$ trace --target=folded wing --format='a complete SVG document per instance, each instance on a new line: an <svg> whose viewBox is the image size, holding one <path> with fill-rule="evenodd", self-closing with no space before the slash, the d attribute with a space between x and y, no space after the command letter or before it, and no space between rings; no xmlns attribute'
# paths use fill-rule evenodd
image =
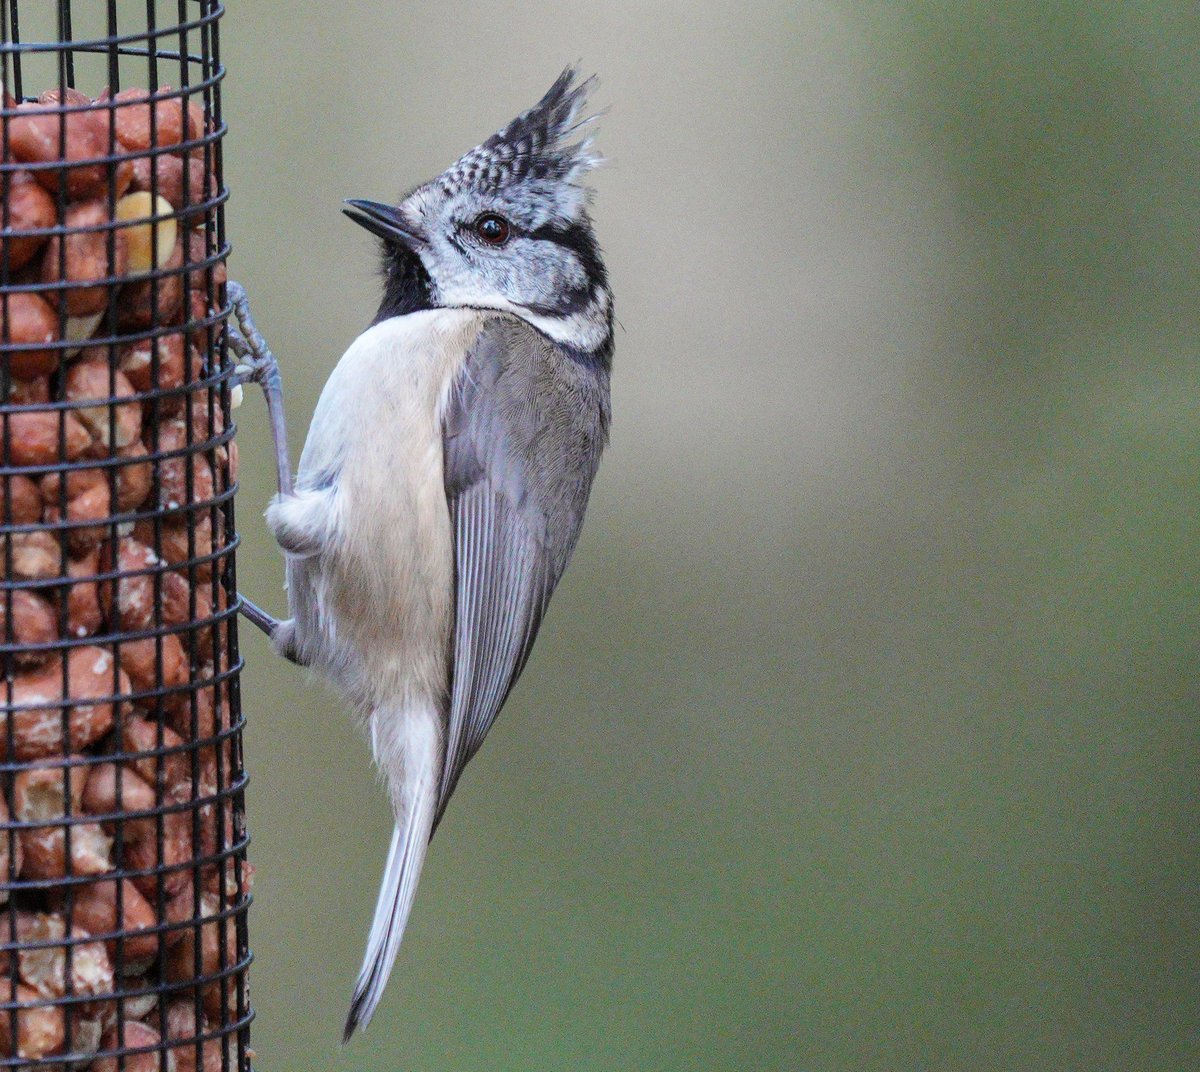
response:
<svg viewBox="0 0 1200 1072"><path fill-rule="evenodd" d="M480 746L525 665L549 601L573 550L607 431L608 415L607 374L601 375L515 317L499 315L487 321L451 392L444 425L445 481L455 551L456 607L446 756L437 805L438 821L465 765Z"/></svg>

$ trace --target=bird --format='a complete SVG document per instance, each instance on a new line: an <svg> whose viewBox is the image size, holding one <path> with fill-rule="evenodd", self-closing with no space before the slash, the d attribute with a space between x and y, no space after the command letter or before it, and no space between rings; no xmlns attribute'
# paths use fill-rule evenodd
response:
<svg viewBox="0 0 1200 1072"><path fill-rule="evenodd" d="M374 320L350 345L328 378L313 414L294 482L288 462L279 365L253 324L243 288L229 283L234 312L229 344L242 360L238 375L263 385L271 412L280 490L266 510L266 523L284 553L289 617L279 621L245 599L241 611L270 635L276 652L329 678L364 726L390 796L395 825L367 944L345 1025L344 1041L372 1019L396 959L428 846L467 762L476 754L528 660L547 606L575 548L611 421L610 379L614 346L612 292L590 213L593 192L586 179L602 161L594 146L596 115L583 114L596 82L569 65L539 102L395 204L350 199L343 210L381 243L382 295Z"/></svg>

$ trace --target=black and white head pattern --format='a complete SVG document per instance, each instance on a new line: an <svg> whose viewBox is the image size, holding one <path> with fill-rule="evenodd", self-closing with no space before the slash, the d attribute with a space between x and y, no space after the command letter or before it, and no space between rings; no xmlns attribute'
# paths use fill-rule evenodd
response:
<svg viewBox="0 0 1200 1072"><path fill-rule="evenodd" d="M611 346L611 299L605 270L588 212L591 191L585 184L586 175L601 162L588 129L597 117L579 117L595 78L576 83L576 70L566 68L540 102L454 163L443 174L413 191L398 207L398 213L420 241L416 251L429 278L431 295L437 307L466 306L515 312L556 341L582 351L596 353Z"/></svg>

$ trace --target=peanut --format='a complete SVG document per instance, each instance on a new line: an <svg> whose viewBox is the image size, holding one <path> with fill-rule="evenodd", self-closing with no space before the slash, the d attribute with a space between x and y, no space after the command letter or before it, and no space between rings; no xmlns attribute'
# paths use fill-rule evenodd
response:
<svg viewBox="0 0 1200 1072"><path fill-rule="evenodd" d="M12 687L13 708L6 713L9 725L0 735L0 757L7 757L9 731L12 737L12 759L29 760L62 754L65 743L73 752L93 744L111 728L114 720L113 694L121 695L129 691L128 676L118 669L115 675L111 654L99 648L87 646L73 649L66 655L68 708L63 706L62 655L52 658L43 667L15 676ZM66 709L68 741L64 741L62 713Z"/></svg>
<svg viewBox="0 0 1200 1072"><path fill-rule="evenodd" d="M196 609L195 621L204 622L214 616L214 610L219 613L227 610L228 602L225 589L218 585L216 604L214 608L211 585L202 583L194 586ZM198 627L195 631L195 639L196 650L202 658L212 659L214 646L214 632L216 636L216 645L224 651L227 635L227 619L218 622L209 622Z"/></svg>
<svg viewBox="0 0 1200 1072"><path fill-rule="evenodd" d="M180 687L187 684L189 676L189 666L180 637L174 634L164 634L160 637L162 666L161 682L158 678L158 647L155 636L122 643L120 653L122 667L128 675L134 689L139 692L147 692L162 688L168 689ZM163 698L164 704L170 705L178 698L168 693ZM151 711L154 707L155 700L142 701Z"/></svg>
<svg viewBox="0 0 1200 1072"><path fill-rule="evenodd" d="M141 433L141 407L136 401L120 403L120 399L134 395L134 388L123 372L111 369L106 359L81 357L68 369L65 385L66 399L73 402L95 401L100 404L77 408L74 412L90 433L94 450L107 454L110 448L125 448L138 441Z"/></svg>
<svg viewBox="0 0 1200 1072"><path fill-rule="evenodd" d="M179 735L169 728L136 716L129 716L123 720L120 729L121 745L125 752L137 754L137 758L131 761L133 770L151 787L160 786L164 793L187 783L190 761L186 752L176 750L184 743ZM149 754L160 750L166 753L160 756Z"/></svg>
<svg viewBox="0 0 1200 1072"><path fill-rule="evenodd" d="M41 580L55 577L60 574L62 560L60 544L50 532L41 529L28 532L5 533L0 548L0 555L11 555L11 568L14 577L29 580Z"/></svg>
<svg viewBox="0 0 1200 1072"><path fill-rule="evenodd" d="M19 114L8 119L9 149L15 159L29 165L35 180L54 195L59 191L60 177L65 170L67 194L73 200L106 195L109 187L109 165L94 161L107 155L109 143L107 118L103 111L80 110L63 113L59 109L49 110L42 106L18 105ZM112 165L116 189L119 195L127 189L132 179L132 164L126 160Z"/></svg>
<svg viewBox="0 0 1200 1072"><path fill-rule="evenodd" d="M3 399L7 403L13 405L30 405L43 404L49 401L49 378L44 375L26 380L14 379L10 381Z"/></svg>
<svg viewBox="0 0 1200 1072"><path fill-rule="evenodd" d="M183 306L183 252L181 240L177 240L160 266L165 273L155 280L141 280L128 283L124 288L118 308L118 323L123 332L148 328L155 325L178 324L182 320Z"/></svg>
<svg viewBox="0 0 1200 1072"><path fill-rule="evenodd" d="M121 959L126 974L137 974L158 954L158 938L153 929L157 923L155 910L132 882L126 879L120 882L121 906L119 919L117 901L117 881L109 880L78 887L74 897L72 919L74 924L103 939L110 959L117 963L117 941L108 935L123 932Z"/></svg>
<svg viewBox="0 0 1200 1072"><path fill-rule="evenodd" d="M68 589L68 636L80 638L94 634L100 627L103 617L99 602L96 578L99 567L99 550L94 550L80 558L71 560L68 567L69 574L74 580Z"/></svg>
<svg viewBox="0 0 1200 1072"><path fill-rule="evenodd" d="M76 316L67 316L65 336L70 345L64 351L65 358L69 360L77 355L80 351L84 342L91 337L104 315L103 310L92 313L88 313Z"/></svg>
<svg viewBox="0 0 1200 1072"><path fill-rule="evenodd" d="M211 554L213 547L213 530L210 516L206 512L191 515L192 526L191 541L194 550L189 548L189 534L186 526L181 519L175 518L162 524L159 529L159 543L163 560L174 566L184 566L195 558L203 558ZM134 528L133 539L153 547L155 540L154 525L148 521L140 521ZM212 561L204 561L190 567L197 579L206 580L212 576ZM218 546L224 545L218 540Z"/></svg>
<svg viewBox="0 0 1200 1072"><path fill-rule="evenodd" d="M170 86L162 86L155 95L162 99L152 100L143 89L130 89L118 93L114 99L121 106L116 109L116 134L123 147L132 151L145 151L153 146L163 147L177 145L185 139L190 140L200 137L204 127L196 128L195 119L188 106L189 101L179 96L165 96L172 92Z"/></svg>
<svg viewBox="0 0 1200 1072"><path fill-rule="evenodd" d="M136 441L118 450L118 456L124 460L117 470L117 509L122 513L134 510L142 505L150 494L153 476L151 463L139 460L147 457L147 451L141 440Z"/></svg>
<svg viewBox="0 0 1200 1072"><path fill-rule="evenodd" d="M14 272L28 264L47 241L48 235L27 234L26 232L51 228L56 224L56 213L53 198L28 172L17 172L11 176L7 195L8 217L0 257L7 253L9 270Z"/></svg>
<svg viewBox="0 0 1200 1072"><path fill-rule="evenodd" d="M81 813L82 790L86 775L85 769L50 766L23 769L13 780L13 817L20 822L43 824L20 830L24 861L22 876L36 879L58 878L67 875L99 874L112 869L111 840L95 823L75 823L70 826L70 861L67 860L67 828L64 820L69 798L71 815L75 817Z"/></svg>
<svg viewBox="0 0 1200 1072"><path fill-rule="evenodd" d="M211 1032L211 1027L203 1013L197 1023L194 1001L187 999L177 999L168 1006L167 1017L167 1035L173 1047L172 1051L176 1064L176 1072L220 1072L223 1066L222 1047L229 1049L231 1044L229 1039L211 1039L202 1043L198 1042L199 1037ZM233 1068L237 1058L230 1050L229 1065ZM200 1051L200 1059L197 1063L197 1047Z"/></svg>
<svg viewBox="0 0 1200 1072"><path fill-rule="evenodd" d="M193 927L183 929L181 938L170 951L166 960L167 977L173 982L184 983L197 978L196 951L199 946L199 974L207 976L232 967L238 960L236 927L233 918L219 918L221 909L219 899L211 893L201 893L199 908L192 916ZM203 986L202 997L205 1012L217 1019L221 1016L221 982L215 982ZM234 1006L233 997L229 995L229 1006Z"/></svg>
<svg viewBox="0 0 1200 1072"><path fill-rule="evenodd" d="M91 443L92 438L87 429L75 414L65 410L58 411L26 411L3 414L0 432L7 440L11 463L20 466L45 465L59 460L65 456L67 460L74 460L81 456ZM66 448L60 452L60 443Z"/></svg>
<svg viewBox="0 0 1200 1072"><path fill-rule="evenodd" d="M70 1026L71 1052L89 1057L97 1052L104 1029L98 1017L86 1014L92 1011L85 1006L68 1009L67 1020ZM82 1068L85 1062L80 1061L69 1067L76 1069Z"/></svg>
<svg viewBox="0 0 1200 1072"><path fill-rule="evenodd" d="M122 869L149 872L135 877L131 879L147 899L156 904L160 881L165 897L173 897L189 882L189 871L184 866L193 856L190 815L186 812L173 812L162 815L163 845L161 857L157 845L157 819L130 820L125 823L126 833L122 857L117 862Z"/></svg>
<svg viewBox="0 0 1200 1072"><path fill-rule="evenodd" d="M194 720L190 702L183 702L169 706L167 710L167 723L183 737L190 740L204 740L213 738L230 725L228 691L223 685L219 693L221 704L217 704L218 688L210 685L196 690L196 708ZM212 664L207 662L197 673L197 679L210 679L214 672ZM187 700L186 694L182 699Z"/></svg>
<svg viewBox="0 0 1200 1072"><path fill-rule="evenodd" d="M127 272L128 253L124 234L119 230L112 233L111 219L104 201L96 200L72 205L66 213L65 224L69 229L90 228L63 236L51 236L42 260L42 280L47 283L67 283L75 285L51 292L57 303L64 306L71 317L102 312L107 304L110 286L119 285L117 278ZM112 244L112 262L109 258L110 240ZM77 284L95 284L82 287Z"/></svg>
<svg viewBox="0 0 1200 1072"><path fill-rule="evenodd" d="M168 510L175 510L192 503L209 501L214 495L214 484L211 466L204 454L192 453L165 459L160 463L159 480L160 505ZM166 422L159 430L158 449L165 452L184 451L188 449L188 426L182 418ZM203 427L193 423L193 442L205 440Z"/></svg>
<svg viewBox="0 0 1200 1072"><path fill-rule="evenodd" d="M61 505L63 477L66 476L66 496L68 501L105 484L107 479L104 470L99 468L80 468L61 472L52 472L43 476L39 482L40 497L47 507L55 508Z"/></svg>
<svg viewBox="0 0 1200 1072"><path fill-rule="evenodd" d="M115 581L116 593L115 608L113 604L113 583L102 584L100 588L100 602L106 617L125 631L134 632L148 629L157 624L182 625L188 618L188 582L176 573L166 571L164 562L147 546L129 537L120 540L117 555L117 570L126 575ZM106 570L111 568L112 549L110 544L103 549L101 561ZM155 575L161 577L156 586Z"/></svg>
<svg viewBox="0 0 1200 1072"><path fill-rule="evenodd" d="M4 341L23 348L7 352L7 363L11 376L21 379L28 379L49 374L58 367L61 352L45 345L59 339L58 316L47 302L36 294L25 292L14 292L6 295L3 303L4 318L0 328Z"/></svg>
<svg viewBox="0 0 1200 1072"><path fill-rule="evenodd" d="M124 229L125 242L128 253L128 269L134 273L143 273L166 265L175 247L177 234L177 223L173 216L171 203L160 194L156 199L149 191L140 191L127 194L117 203L116 213L117 219L131 225Z"/></svg>
<svg viewBox="0 0 1200 1072"><path fill-rule="evenodd" d="M38 646L48 647L58 639L58 625L54 610L46 599L28 590L14 589L6 597L0 592L0 641L26 647ZM13 656L15 663L26 665L42 661L47 656L46 652L21 652ZM12 611L11 618L8 613L10 599ZM9 640L9 625L10 621L12 633Z"/></svg>
<svg viewBox="0 0 1200 1072"><path fill-rule="evenodd" d="M153 340L147 339L130 344L123 348L119 357L119 366L138 391L158 390L163 391L180 387L199 378L203 372L203 364L195 347L186 345L187 367L185 372L185 346L182 333L172 333L158 338L158 362L157 375L154 368ZM164 406L174 401L170 396L162 399Z"/></svg>
<svg viewBox="0 0 1200 1072"><path fill-rule="evenodd" d="M158 195L166 200L174 211L197 208L216 195L216 185L213 176L206 170L203 158L197 155L185 161L176 155L161 155L157 157L142 157L135 160L131 187L133 191L150 192L156 189ZM195 213L188 213L189 217L194 217Z"/></svg>
<svg viewBox="0 0 1200 1072"><path fill-rule="evenodd" d="M240 861L233 857L228 857L219 864L211 864L203 869L203 888L214 895L221 896L222 890L227 902L231 903L249 896L253 888L255 872L254 866L246 861Z"/></svg>
<svg viewBox="0 0 1200 1072"><path fill-rule="evenodd" d="M102 817L131 812L151 811L156 805L155 794L149 784L126 763L122 762L119 772L116 763L104 763L93 767L87 778L82 798L82 805L87 813ZM112 819L104 818L105 823L110 823Z"/></svg>
<svg viewBox="0 0 1200 1072"><path fill-rule="evenodd" d="M50 945L70 937L74 939L91 937L89 932L75 921L69 932L63 915L58 913L18 912L16 920L16 940L23 946L17 950L18 968L21 979L43 997L54 998L68 993L65 945ZM70 993L77 995L98 994L112 991L113 975L107 954L101 942L72 942Z"/></svg>
<svg viewBox="0 0 1200 1072"><path fill-rule="evenodd" d="M206 303L210 292L215 299L217 289L227 283L227 270L223 261L219 261L210 267L205 267L204 263L212 254L204 227L200 226L192 229L188 234L187 264L192 265L190 276L193 297L200 296ZM209 273L211 273L211 291L209 284Z"/></svg>
<svg viewBox="0 0 1200 1072"><path fill-rule="evenodd" d="M160 1060L162 1049L162 1040L158 1032L144 1022L126 1020L122 1038L116 1027L108 1029L101 1040L100 1055L90 1064L91 1072L159 1072L164 1067ZM147 1052L135 1053L121 1058L103 1055L108 1051L123 1049L145 1049ZM174 1069L173 1056L168 1052L165 1067L168 1072Z"/></svg>
<svg viewBox="0 0 1200 1072"><path fill-rule="evenodd" d="M7 506L3 506L3 499L0 499L0 507L5 515L2 519L5 524L23 525L36 523L41 520L42 510L42 502L37 486L31 478L18 474L11 474L4 477L3 483L0 487L0 493L7 492Z"/></svg>
<svg viewBox="0 0 1200 1072"><path fill-rule="evenodd" d="M73 469L66 473L66 491L68 502L97 488L104 488L106 513L110 508L109 480L115 480L117 487L116 512L125 513L141 505L149 493L152 480L150 463L135 461L146 456L146 450L139 439L118 451L118 456L127 460L116 466ZM41 478L40 485L40 498L49 509L61 509L62 472L52 472Z"/></svg>
<svg viewBox="0 0 1200 1072"><path fill-rule="evenodd" d="M110 527L104 523L73 527L82 522L104 522L110 515L110 491L106 483L99 484L79 494L69 501L66 513L66 521L70 527L64 527L71 555L82 555L99 546L109 535ZM45 514L47 523L54 523L63 521L63 512L57 507L47 507Z"/></svg>
<svg viewBox="0 0 1200 1072"><path fill-rule="evenodd" d="M30 1060L37 1060L58 1050L64 1041L65 1021L63 1007L48 1004L32 987L20 984L14 988L10 985L4 987L4 995L8 1002L15 1002L17 1026L15 1052L17 1056ZM14 1041L12 1035L12 1013L4 1009L0 1014L0 1050L8 1054L14 1053Z"/></svg>
<svg viewBox="0 0 1200 1072"><path fill-rule="evenodd" d="M37 99L38 103L44 105L62 102L69 106L90 106L93 102L88 96L78 89L69 86L64 88L53 88L40 93Z"/></svg>

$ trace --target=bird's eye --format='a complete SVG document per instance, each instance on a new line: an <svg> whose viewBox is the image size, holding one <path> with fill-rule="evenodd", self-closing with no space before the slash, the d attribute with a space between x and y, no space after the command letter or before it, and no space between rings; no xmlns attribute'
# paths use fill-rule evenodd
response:
<svg viewBox="0 0 1200 1072"><path fill-rule="evenodd" d="M490 245L501 246L507 241L510 235L510 226L507 220L495 213L488 213L476 218L474 225L475 231L482 240Z"/></svg>

